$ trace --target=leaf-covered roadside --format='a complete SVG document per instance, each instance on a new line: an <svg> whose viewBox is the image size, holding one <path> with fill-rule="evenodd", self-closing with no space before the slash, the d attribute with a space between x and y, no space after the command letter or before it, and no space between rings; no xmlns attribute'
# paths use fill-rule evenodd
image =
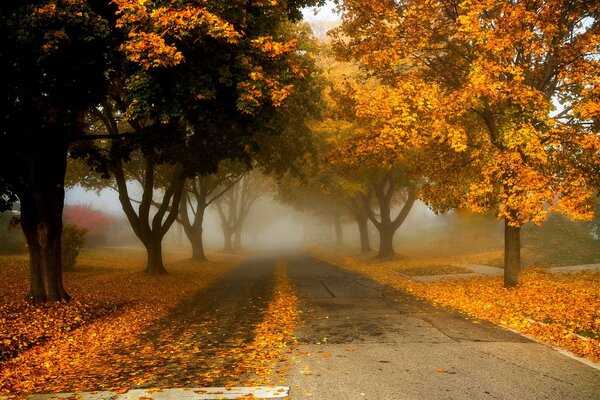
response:
<svg viewBox="0 0 600 400"><path fill-rule="evenodd" d="M273 298L265 310L263 320L254 328L254 340L243 348L238 354L235 370L238 374L249 374L249 379L243 384L248 385L254 385L275 384L272 380L274 371L280 377L288 370L291 365L289 358L295 345L295 332L298 320L298 298L288 278L287 271L287 264L279 263L275 269L275 284Z"/></svg>
<svg viewBox="0 0 600 400"><path fill-rule="evenodd" d="M397 269L410 268L410 260L395 260L374 263L343 255L312 249L312 255L344 268L366 275L379 282L402 290L429 301L436 305L454 308L476 318L490 321L532 336L551 345L559 346L595 362L600 362L600 274L596 272L582 272L575 274L551 274L540 268L532 268L523 273L520 284L517 288L509 289L503 288L502 277L479 277L460 280L450 280L428 283L419 283L399 274ZM419 260L418 265L426 263L426 260ZM439 263L439 260L433 260L429 263Z"/></svg>
<svg viewBox="0 0 600 400"><path fill-rule="evenodd" d="M119 389L136 385L135 376L124 375L119 383L119 355L114 354L115 349L125 349L141 334L181 302L206 287L233 268L237 261L230 258L202 264L180 259L171 262L171 273L166 276L151 276L141 273L144 263L143 251L90 251L82 257L78 271L66 274L66 283L76 300L69 303L32 306L25 301L27 290L27 270L25 257L0 257L0 281L3 288L0 300L0 355L0 394L17 396L33 392L77 391L100 387Z"/></svg>

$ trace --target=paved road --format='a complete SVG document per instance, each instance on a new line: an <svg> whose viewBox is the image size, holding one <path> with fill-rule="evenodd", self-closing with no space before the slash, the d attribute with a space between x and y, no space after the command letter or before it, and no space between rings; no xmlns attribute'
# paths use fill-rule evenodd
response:
<svg viewBox="0 0 600 400"><path fill-rule="evenodd" d="M114 378L144 370L153 378L143 387L201 387L203 372L214 370L216 362L224 375L233 367L229 359L219 361L218 353L239 345L238 339L251 340L254 326L260 319L272 290L274 265L279 261L288 261L288 274L299 296L303 322L297 332L300 354L282 384L290 387L290 399L339 400L366 399L370 400L447 399L541 399L600 400L600 371L565 356L549 348L487 323L474 323L458 313L442 310L364 278L299 254L272 254L251 260L181 306L147 333L141 345L159 349L174 343L189 349L182 354L176 352L171 358L168 352L144 352L139 349L123 348L134 360L114 367ZM191 392L167 391L151 394L153 399L181 399ZM85 399L111 399L116 393L101 392L78 395ZM202 358L193 352L198 343L215 350L202 352ZM217 376L212 384L219 386L229 380L226 376ZM118 398L139 398L139 394L132 392ZM107 375L106 386L116 386ZM34 396L36 400L55 396Z"/></svg>
<svg viewBox="0 0 600 400"><path fill-rule="evenodd" d="M400 292L389 289L369 280L307 257L298 255L289 259L291 278L300 297L305 324L298 331L301 351L310 355L301 356L289 376L291 399L367 399L371 400L390 399L396 400L411 399L600 399L600 371L563 355L547 347L490 324L472 322L460 314L436 308Z"/></svg>

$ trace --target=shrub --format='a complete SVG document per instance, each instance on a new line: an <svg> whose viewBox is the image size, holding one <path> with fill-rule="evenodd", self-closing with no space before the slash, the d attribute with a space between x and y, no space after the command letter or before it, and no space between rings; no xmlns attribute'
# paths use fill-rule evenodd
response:
<svg viewBox="0 0 600 400"><path fill-rule="evenodd" d="M64 270L70 270L74 268L78 256L81 250L84 246L87 233L87 229L71 224L65 224L63 228L62 237L62 265Z"/></svg>
<svg viewBox="0 0 600 400"><path fill-rule="evenodd" d="M22 254L26 253L26 245L21 241L17 241L5 240L0 237L0 255L7 255Z"/></svg>
<svg viewBox="0 0 600 400"><path fill-rule="evenodd" d="M10 212L0 213L0 254L22 254L26 252L26 248L24 238L19 223L18 213L9 211Z"/></svg>

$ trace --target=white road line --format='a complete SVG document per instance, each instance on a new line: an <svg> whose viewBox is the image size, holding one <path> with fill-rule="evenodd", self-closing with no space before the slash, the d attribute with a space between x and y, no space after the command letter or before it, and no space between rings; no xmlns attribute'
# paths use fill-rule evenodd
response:
<svg viewBox="0 0 600 400"><path fill-rule="evenodd" d="M30 400L70 400L74 399L81 400L137 400L141 399L156 400L196 400L219 399L236 399L246 397L250 399L269 399L284 398L288 396L289 391L289 387L278 386L272 387L261 386L259 387L216 387L194 388L154 389L134 389L122 394L109 391L88 392L76 393L44 394L34 395L27 398Z"/></svg>

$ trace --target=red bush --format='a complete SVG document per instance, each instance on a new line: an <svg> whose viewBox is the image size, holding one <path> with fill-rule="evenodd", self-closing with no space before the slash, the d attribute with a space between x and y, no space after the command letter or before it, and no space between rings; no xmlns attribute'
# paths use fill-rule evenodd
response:
<svg viewBox="0 0 600 400"><path fill-rule="evenodd" d="M64 207L63 216L64 223L72 224L85 229L91 234L94 234L104 232L109 229L113 221L112 217L100 211L94 209L86 205L68 205Z"/></svg>

